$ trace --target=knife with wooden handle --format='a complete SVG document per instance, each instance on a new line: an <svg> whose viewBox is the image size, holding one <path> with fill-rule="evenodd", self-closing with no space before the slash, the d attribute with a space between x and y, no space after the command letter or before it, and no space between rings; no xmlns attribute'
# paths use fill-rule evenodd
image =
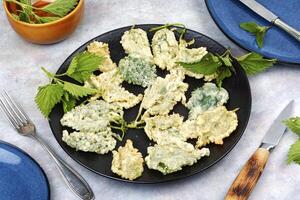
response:
<svg viewBox="0 0 300 200"><path fill-rule="evenodd" d="M277 118L273 123L264 137L260 146L253 154L246 163L232 184L224 200L247 200L254 188L265 167L267 161L269 157L270 150L276 146L279 142L281 137L286 130L286 126L282 122L283 120L288 118L291 114L294 101L291 101L281 112Z"/></svg>

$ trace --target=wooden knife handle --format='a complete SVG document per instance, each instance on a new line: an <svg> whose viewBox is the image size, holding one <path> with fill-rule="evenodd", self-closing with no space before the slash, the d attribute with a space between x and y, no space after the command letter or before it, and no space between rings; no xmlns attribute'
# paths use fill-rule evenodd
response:
<svg viewBox="0 0 300 200"><path fill-rule="evenodd" d="M266 149L262 148L258 148L255 152L250 158L244 166L237 177L236 178L230 188L225 198L225 200L244 200L248 199L258 180L263 171L269 156L269 151Z"/></svg>

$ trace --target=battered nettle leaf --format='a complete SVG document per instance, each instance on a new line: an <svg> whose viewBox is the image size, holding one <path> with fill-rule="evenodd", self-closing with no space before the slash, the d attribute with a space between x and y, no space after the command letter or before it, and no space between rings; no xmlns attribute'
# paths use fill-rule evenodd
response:
<svg viewBox="0 0 300 200"><path fill-rule="evenodd" d="M147 87L151 82L153 80L157 77L156 72L156 66L151 63L141 58L137 58L130 56L129 56L120 60L119 65L119 69L122 76L124 80L130 83L142 86L143 87Z"/></svg>

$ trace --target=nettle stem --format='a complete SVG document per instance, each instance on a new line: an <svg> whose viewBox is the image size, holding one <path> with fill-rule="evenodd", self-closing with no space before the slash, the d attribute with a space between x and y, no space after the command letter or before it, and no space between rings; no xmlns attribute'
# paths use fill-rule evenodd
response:
<svg viewBox="0 0 300 200"><path fill-rule="evenodd" d="M5 2L14 3L22 7L22 8L27 7L33 8L31 7L33 6L25 4L17 1L15 0L6 0L7 1Z"/></svg>

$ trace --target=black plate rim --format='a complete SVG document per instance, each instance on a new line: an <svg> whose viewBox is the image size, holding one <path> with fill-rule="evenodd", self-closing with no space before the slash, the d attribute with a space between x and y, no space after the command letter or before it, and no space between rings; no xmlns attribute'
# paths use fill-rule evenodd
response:
<svg viewBox="0 0 300 200"><path fill-rule="evenodd" d="M232 38L230 35L225 32L217 22L213 16L207 2L210 0L205 0L205 4L208 11L215 24L216 24L218 28L228 39L239 47L249 52L252 52L252 50L250 50L250 49L243 46ZM278 63L292 65L300 65L300 62L290 62L278 60ZM263 56L266 58L270 59L274 59L275 58L267 57Z"/></svg>
<svg viewBox="0 0 300 200"><path fill-rule="evenodd" d="M110 179L127 183L140 184L151 184L164 183L179 180L193 176L202 172L213 166L223 159L226 155L228 155L240 140L244 133L249 121L252 107L252 97L251 90L248 77L247 77L246 73L242 70L245 77L247 88L249 91L248 108L247 119L245 122L245 126L242 128L240 133L236 140L230 148L221 156L216 160L209 165L202 169L190 174L183 176L173 178L166 180L147 182L148 181L130 180L124 179L117 177L113 177L99 172L86 165L80 161L74 158L73 157L58 141L55 134L54 133L54 128L51 123L50 120L48 121L51 129L51 131L60 147L74 160L79 164L89 170L97 174ZM57 75L58 71L62 68L64 63L75 55L78 51L80 49L96 39L97 38L110 33L120 30L133 27L133 24L128 26L126 26L111 30L101 34L89 40L80 46L69 55L63 62L56 72ZM215 40L208 36L193 30L187 28L187 31L196 33L197 34L205 37L219 45L225 49L226 49L224 46ZM134 26L161 26L165 24L163 24L135 24ZM241 67L241 66L237 63L238 67L242 68ZM182 27L177 27L180 28Z"/></svg>
<svg viewBox="0 0 300 200"><path fill-rule="evenodd" d="M36 160L26 152L22 149L8 142L1 140L0 139L0 144L4 144L16 149L17 150L24 154L25 155L32 161L34 162L41 171L43 175L45 178L47 186L48 192L48 194L47 199L50 200L51 198L51 190L49 180L44 170Z"/></svg>

